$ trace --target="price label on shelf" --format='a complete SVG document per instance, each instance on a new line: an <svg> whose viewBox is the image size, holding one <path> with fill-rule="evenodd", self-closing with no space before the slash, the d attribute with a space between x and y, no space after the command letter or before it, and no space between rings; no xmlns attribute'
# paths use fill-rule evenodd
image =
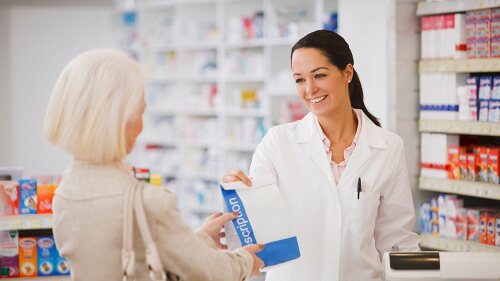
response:
<svg viewBox="0 0 500 281"><path fill-rule="evenodd" d="M19 218L15 218L11 220L11 229L21 229L22 227L22 220Z"/></svg>
<svg viewBox="0 0 500 281"><path fill-rule="evenodd" d="M6 218L2 218L2 220L0 220L0 230L8 230L12 229L11 224L12 226L12 223L10 219Z"/></svg>

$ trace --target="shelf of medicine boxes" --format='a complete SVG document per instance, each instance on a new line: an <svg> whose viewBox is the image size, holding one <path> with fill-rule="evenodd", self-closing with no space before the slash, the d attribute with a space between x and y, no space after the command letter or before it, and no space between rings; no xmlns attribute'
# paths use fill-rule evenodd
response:
<svg viewBox="0 0 500 281"><path fill-rule="evenodd" d="M9 216L1 217L0 222L0 231L15 230L20 230L43 229L48 229L52 228L52 214L39 214L35 215L27 215Z"/></svg>
<svg viewBox="0 0 500 281"><path fill-rule="evenodd" d="M69 276L40 276L38 277L26 277L20 278L22 277L12 278L2 278L1 277L2 281L17 281L21 280L32 281L67 281L71 280L71 277Z"/></svg>
<svg viewBox="0 0 500 281"><path fill-rule="evenodd" d="M468 73L473 72L496 72L500 71L500 58L483 58L479 59L436 59L420 60L419 65L419 73L440 72Z"/></svg>
<svg viewBox="0 0 500 281"><path fill-rule="evenodd" d="M500 6L500 0L447 0L445 1L432 1L419 2L417 5L417 15L420 16L439 14L453 13L474 10L492 8Z"/></svg>
<svg viewBox="0 0 500 281"><path fill-rule="evenodd" d="M419 235L421 239L420 247L445 251L464 252L495 252L500 253L500 247L482 244L481 243L463 240L450 238L446 238L437 236L427 233L423 233Z"/></svg>
<svg viewBox="0 0 500 281"><path fill-rule="evenodd" d="M485 122L467 121L443 120L430 120L420 119L419 122L419 132L426 132L443 133L454 134L477 135L490 136L500 136L500 123Z"/></svg>
<svg viewBox="0 0 500 281"><path fill-rule="evenodd" d="M439 179L424 177L419 177L419 188L423 190L456 194L483 198L496 200L500 200L500 185L496 184L492 184L479 182L467 181L455 180L443 179Z"/></svg>

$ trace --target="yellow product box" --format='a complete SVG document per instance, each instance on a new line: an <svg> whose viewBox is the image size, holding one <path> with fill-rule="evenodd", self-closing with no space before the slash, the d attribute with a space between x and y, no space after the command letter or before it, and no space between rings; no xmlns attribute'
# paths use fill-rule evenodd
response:
<svg viewBox="0 0 500 281"><path fill-rule="evenodd" d="M35 237L19 237L19 265L20 277L34 277L38 276L37 267L37 243Z"/></svg>

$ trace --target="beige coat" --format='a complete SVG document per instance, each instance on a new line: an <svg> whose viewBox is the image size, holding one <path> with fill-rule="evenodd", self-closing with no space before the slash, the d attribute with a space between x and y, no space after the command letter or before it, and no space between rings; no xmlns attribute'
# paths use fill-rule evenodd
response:
<svg viewBox="0 0 500 281"><path fill-rule="evenodd" d="M54 220L53 231L57 246L62 256L66 258L71 266L72 280L112 281L122 279L121 264L123 209L123 199L125 188L134 184L136 180L121 164L111 165L98 165L75 161L65 172L60 186L57 190L53 202ZM251 272L253 261L251 255L241 248L233 252L217 250L214 241L205 232L201 231L195 234L182 220L176 209L177 203L174 195L157 187L147 185L143 192L144 205L152 235L158 246L165 269L182 280L191 281L208 281L212 280L229 281L245 280ZM142 281L149 280L145 261L144 248L137 224L134 229L134 249L137 256L136 279Z"/></svg>

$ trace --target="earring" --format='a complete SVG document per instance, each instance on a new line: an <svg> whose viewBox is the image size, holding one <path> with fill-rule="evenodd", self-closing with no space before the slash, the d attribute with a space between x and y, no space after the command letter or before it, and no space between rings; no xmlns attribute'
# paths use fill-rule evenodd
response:
<svg viewBox="0 0 500 281"><path fill-rule="evenodd" d="M352 80L348 80L348 83L352 82L350 81Z"/></svg>

